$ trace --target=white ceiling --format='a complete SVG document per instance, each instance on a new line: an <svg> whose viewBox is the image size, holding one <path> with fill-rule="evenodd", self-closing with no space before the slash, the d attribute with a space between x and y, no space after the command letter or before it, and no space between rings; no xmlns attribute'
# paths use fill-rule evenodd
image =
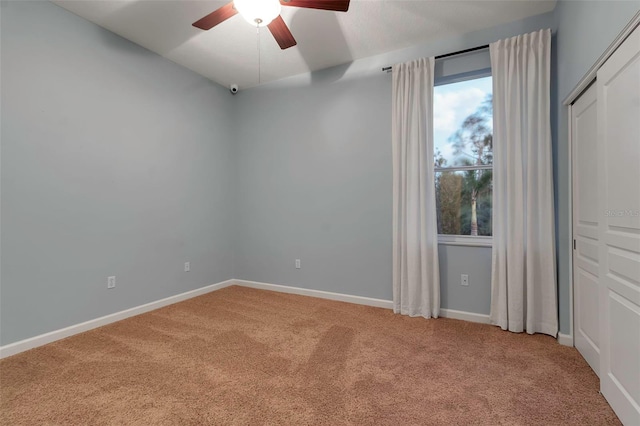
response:
<svg viewBox="0 0 640 426"><path fill-rule="evenodd" d="M351 0L349 11L345 13L287 7L282 7L282 16L299 44L287 50L281 50L267 29L262 28L258 39L255 29L238 14L206 32L195 28L190 24L228 2L215 0L51 0L56 4L111 31L227 87L233 83L245 88L258 85L258 40L260 45L260 82L264 83L282 78L349 62L353 60L387 52L445 37L463 34L550 11L555 7L555 0L501 0L495 1L473 0Z"/></svg>

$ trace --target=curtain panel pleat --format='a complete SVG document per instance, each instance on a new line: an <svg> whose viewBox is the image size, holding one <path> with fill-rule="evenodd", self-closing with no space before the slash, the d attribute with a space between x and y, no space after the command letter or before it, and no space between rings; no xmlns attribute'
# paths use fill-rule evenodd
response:
<svg viewBox="0 0 640 426"><path fill-rule="evenodd" d="M506 330L515 332L542 333L556 336L558 328L553 179L550 119L550 67L551 33L548 29L490 43L493 84L494 122L493 137L493 230L491 322Z"/></svg>
<svg viewBox="0 0 640 426"><path fill-rule="evenodd" d="M393 66L392 87L392 142L393 164L393 288L394 312L412 316L421 316L425 318L438 317L440 304L440 290L433 153L433 110L434 58L425 58Z"/></svg>

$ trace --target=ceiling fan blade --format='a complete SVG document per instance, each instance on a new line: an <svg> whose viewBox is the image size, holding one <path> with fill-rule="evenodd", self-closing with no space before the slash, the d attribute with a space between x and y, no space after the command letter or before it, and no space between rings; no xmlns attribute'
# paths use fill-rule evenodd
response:
<svg viewBox="0 0 640 426"><path fill-rule="evenodd" d="M282 50L289 48L296 45L297 43L289 29L284 21L281 16L277 16L269 25L268 23L268 28L279 45Z"/></svg>
<svg viewBox="0 0 640 426"><path fill-rule="evenodd" d="M349 7L350 0L280 0L281 6L293 6L303 8L319 9L324 10L337 11L344 12L348 11Z"/></svg>
<svg viewBox="0 0 640 426"><path fill-rule="evenodd" d="M199 28L203 30L208 30L230 18L238 13L234 7L233 2L230 2L192 24L194 27Z"/></svg>

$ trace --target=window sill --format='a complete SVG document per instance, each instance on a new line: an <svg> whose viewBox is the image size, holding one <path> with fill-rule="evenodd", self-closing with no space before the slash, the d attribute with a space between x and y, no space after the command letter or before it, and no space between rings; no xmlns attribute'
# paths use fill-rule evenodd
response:
<svg viewBox="0 0 640 426"><path fill-rule="evenodd" d="M488 236L480 236L474 237L470 236L448 235L438 235L438 244L441 245L470 246L468 247L492 247L492 237Z"/></svg>

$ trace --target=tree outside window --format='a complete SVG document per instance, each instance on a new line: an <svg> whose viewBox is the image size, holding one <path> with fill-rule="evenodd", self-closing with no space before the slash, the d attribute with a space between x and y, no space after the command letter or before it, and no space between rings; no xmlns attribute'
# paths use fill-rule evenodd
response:
<svg viewBox="0 0 640 426"><path fill-rule="evenodd" d="M493 153L492 148L493 118L491 84L491 77L487 77L435 87L434 95L434 136L436 149L434 153L436 194L439 234L473 236L492 236L492 167Z"/></svg>

